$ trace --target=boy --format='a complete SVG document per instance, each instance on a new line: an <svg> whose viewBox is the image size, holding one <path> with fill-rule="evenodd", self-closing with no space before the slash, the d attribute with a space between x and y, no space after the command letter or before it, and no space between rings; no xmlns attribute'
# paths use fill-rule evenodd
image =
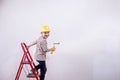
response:
<svg viewBox="0 0 120 80"><path fill-rule="evenodd" d="M34 45L36 45L35 59L36 59L39 64L37 66L36 65L34 69L36 70L40 69L40 80L44 80L47 69L46 66L46 53L51 51L55 51L55 47L49 48L48 50L47 43L46 39L49 37L50 29L47 25L43 25L40 30L41 36L35 41L26 47L28 47L28 48Z"/></svg>

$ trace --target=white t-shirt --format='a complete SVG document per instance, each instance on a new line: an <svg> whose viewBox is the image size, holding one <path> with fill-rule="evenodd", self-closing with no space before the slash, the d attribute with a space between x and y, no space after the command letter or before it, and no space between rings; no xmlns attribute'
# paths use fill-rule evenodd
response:
<svg viewBox="0 0 120 80"><path fill-rule="evenodd" d="M47 46L47 42L46 39L42 38L44 37L39 37L36 41L36 50L35 55L34 55L36 60L43 61L47 60L46 59L46 53L48 50Z"/></svg>

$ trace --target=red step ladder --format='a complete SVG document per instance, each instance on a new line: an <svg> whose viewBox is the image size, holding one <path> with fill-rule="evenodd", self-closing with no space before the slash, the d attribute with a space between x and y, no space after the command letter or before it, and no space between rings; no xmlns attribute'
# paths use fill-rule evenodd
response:
<svg viewBox="0 0 120 80"><path fill-rule="evenodd" d="M22 49L24 53L21 61L16 75L15 80L19 80L20 75L23 68L24 63L25 64L28 64L30 67L34 75L35 76L27 76L27 78L36 78L34 79L39 80L39 78L38 71L36 71L34 70L35 64L33 61L33 60L27 47L25 43L22 42L21 45Z"/></svg>

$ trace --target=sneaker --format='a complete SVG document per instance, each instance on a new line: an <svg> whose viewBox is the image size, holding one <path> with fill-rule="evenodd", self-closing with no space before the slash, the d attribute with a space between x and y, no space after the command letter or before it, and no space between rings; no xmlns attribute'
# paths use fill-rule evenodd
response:
<svg viewBox="0 0 120 80"><path fill-rule="evenodd" d="M34 70L36 74L38 74L40 73L35 69ZM32 70L29 71L34 74Z"/></svg>
<svg viewBox="0 0 120 80"><path fill-rule="evenodd" d="M29 72L27 76L34 76L34 73L32 71L30 74Z"/></svg>
<svg viewBox="0 0 120 80"><path fill-rule="evenodd" d="M34 67L34 71L37 72L37 71ZM32 69L29 71L33 72Z"/></svg>

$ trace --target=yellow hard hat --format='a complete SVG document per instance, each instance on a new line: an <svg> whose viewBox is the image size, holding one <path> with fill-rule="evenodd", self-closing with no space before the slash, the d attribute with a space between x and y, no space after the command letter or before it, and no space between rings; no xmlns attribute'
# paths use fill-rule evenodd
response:
<svg viewBox="0 0 120 80"><path fill-rule="evenodd" d="M42 25L40 29L40 32L50 32L50 30L49 26L45 25Z"/></svg>

